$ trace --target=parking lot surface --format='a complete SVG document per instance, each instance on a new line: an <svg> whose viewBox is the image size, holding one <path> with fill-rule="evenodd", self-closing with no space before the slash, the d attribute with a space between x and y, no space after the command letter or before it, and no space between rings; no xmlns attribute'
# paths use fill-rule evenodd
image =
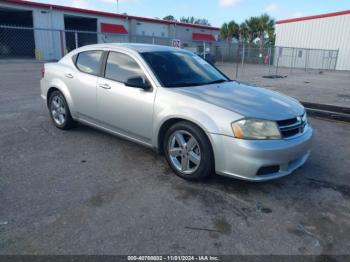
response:
<svg viewBox="0 0 350 262"><path fill-rule="evenodd" d="M291 72L290 68L279 68L276 73L276 67L265 65L245 64L243 68L240 64L238 70L238 78L236 78L236 64L230 63L217 63L216 66L223 72L232 79L238 79L239 81L246 82L280 92L296 98L301 101L315 103L333 105L343 107L350 107L350 71L324 71L308 69L306 73L304 69L293 69ZM285 77L283 78L272 79L263 77L266 76L274 75L276 74Z"/></svg>
<svg viewBox="0 0 350 262"><path fill-rule="evenodd" d="M60 131L53 126L39 93L40 63L17 61L0 64L0 254L252 254L350 254L350 124L311 119L315 132L311 158L303 167L288 177L265 183L249 183L216 176L204 182L193 183L182 180L173 174L162 157L143 147L82 125L71 131Z"/></svg>

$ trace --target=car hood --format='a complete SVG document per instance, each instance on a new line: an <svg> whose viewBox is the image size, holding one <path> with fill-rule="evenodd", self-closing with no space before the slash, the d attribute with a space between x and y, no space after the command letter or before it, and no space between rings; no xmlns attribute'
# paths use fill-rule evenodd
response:
<svg viewBox="0 0 350 262"><path fill-rule="evenodd" d="M302 115L304 112L304 107L296 100L292 98L273 91L262 88L251 86L235 81L225 83L191 87L172 88L172 91L212 104L237 113L245 117L273 120L282 120L291 118Z"/></svg>

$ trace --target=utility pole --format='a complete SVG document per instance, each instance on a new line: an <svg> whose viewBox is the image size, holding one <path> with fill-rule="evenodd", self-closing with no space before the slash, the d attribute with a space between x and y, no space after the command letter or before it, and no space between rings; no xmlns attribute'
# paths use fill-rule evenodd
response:
<svg viewBox="0 0 350 262"><path fill-rule="evenodd" d="M119 0L115 0L117 1L117 14L119 14Z"/></svg>

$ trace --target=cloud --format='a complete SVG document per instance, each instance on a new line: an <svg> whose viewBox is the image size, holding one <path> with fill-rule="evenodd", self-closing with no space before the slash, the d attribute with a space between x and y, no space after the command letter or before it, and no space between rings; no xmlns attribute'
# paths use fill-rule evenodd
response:
<svg viewBox="0 0 350 262"><path fill-rule="evenodd" d="M230 7L235 6L240 2L242 1L240 0L219 0L219 5L222 7Z"/></svg>
<svg viewBox="0 0 350 262"><path fill-rule="evenodd" d="M71 3L73 7L86 9L90 9L93 7L85 0L73 0L72 3Z"/></svg>
<svg viewBox="0 0 350 262"><path fill-rule="evenodd" d="M291 15L292 18L296 18L304 16L303 15L303 13L299 11L296 12Z"/></svg>
<svg viewBox="0 0 350 262"><path fill-rule="evenodd" d="M116 0L98 0L101 2L109 3L116 4L118 1ZM136 0L119 0L119 4L120 3L131 2Z"/></svg>
<svg viewBox="0 0 350 262"><path fill-rule="evenodd" d="M267 5L264 10L266 13L274 13L278 11L279 9L278 5L277 5L274 3Z"/></svg>
<svg viewBox="0 0 350 262"><path fill-rule="evenodd" d="M100 2L109 3L116 4L118 1L116 0L99 0ZM120 3L128 2L132 2L134 0L119 0L119 4Z"/></svg>
<svg viewBox="0 0 350 262"><path fill-rule="evenodd" d="M70 4L74 7L86 9L91 9L95 10L96 8L101 7L101 5L101 4L106 6L107 5L110 7L117 6L117 0L99 0L99 3L100 5L97 5L95 0L72 0ZM119 4L121 3L130 2L134 2L137 0L119 0ZM103 10L105 9L101 8L99 9Z"/></svg>

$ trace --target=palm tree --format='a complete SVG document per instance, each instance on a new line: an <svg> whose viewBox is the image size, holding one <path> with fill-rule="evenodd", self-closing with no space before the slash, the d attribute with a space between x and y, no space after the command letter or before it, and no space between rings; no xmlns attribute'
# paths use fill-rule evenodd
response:
<svg viewBox="0 0 350 262"><path fill-rule="evenodd" d="M239 40L239 25L233 20L228 23L224 23L221 28L220 33L221 38L226 40L229 45L232 41L232 38L237 38L235 39Z"/></svg>
<svg viewBox="0 0 350 262"><path fill-rule="evenodd" d="M266 14L262 14L259 18L259 34L258 36L260 40L260 45L261 47L265 46L265 41L268 39L272 39L274 35L275 25L275 21L270 16Z"/></svg>
<svg viewBox="0 0 350 262"><path fill-rule="evenodd" d="M257 17L251 17L244 22L244 23L247 29L247 37L248 43L251 43L258 37L259 33L259 23L260 25L259 18Z"/></svg>
<svg viewBox="0 0 350 262"><path fill-rule="evenodd" d="M260 47L261 47L265 46L266 40L272 40L274 37L274 33L275 27L274 29L275 22L269 15L265 14L262 15L258 17L252 17L248 19L243 23L240 26L240 32L241 38L245 40L246 42L251 43L257 38L259 38L259 43Z"/></svg>
<svg viewBox="0 0 350 262"><path fill-rule="evenodd" d="M224 23L221 28L220 33L221 38L227 40L228 52L229 57L231 54L231 49L232 39L235 38L238 40L240 35L239 32L239 25L233 20L228 23Z"/></svg>
<svg viewBox="0 0 350 262"><path fill-rule="evenodd" d="M249 30L248 25L244 22L239 25L239 39L243 42L248 43L250 42L249 35Z"/></svg>

